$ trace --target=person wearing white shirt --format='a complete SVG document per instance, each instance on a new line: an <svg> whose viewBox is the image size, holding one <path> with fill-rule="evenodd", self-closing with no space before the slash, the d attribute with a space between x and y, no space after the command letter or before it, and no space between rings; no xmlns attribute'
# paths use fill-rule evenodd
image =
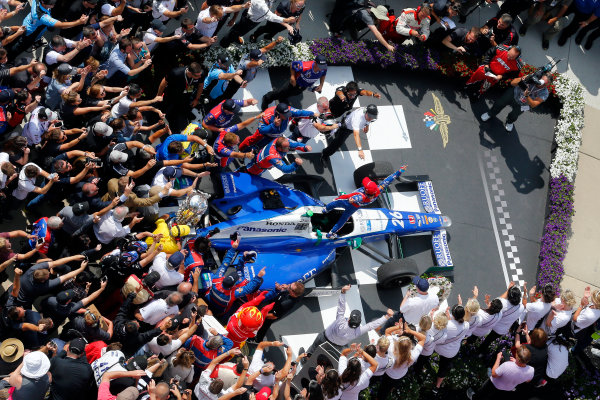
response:
<svg viewBox="0 0 600 400"><path fill-rule="evenodd" d="M470 344L474 343L479 338L488 335L497 322L502 318L502 302L498 299L489 300L489 295L486 296L486 309L480 309L477 314L478 318L478 326L473 330L468 333L471 335L466 341Z"/></svg>
<svg viewBox="0 0 600 400"><path fill-rule="evenodd" d="M594 325L600 317L600 290L595 290L592 294L590 286L585 288L580 305L575 312L572 317L575 336L577 343L572 353L577 356L582 354L584 349L588 347L592 341L592 337L591 336L594 331Z"/></svg>
<svg viewBox="0 0 600 400"><path fill-rule="evenodd" d="M18 187L13 190L12 195L18 200L25 200L30 193L33 192L39 195L47 193L55 182L59 179L58 174L54 173L50 174L40 168L40 167L33 163L26 163L18 174ZM48 180L48 181L44 187L36 187L36 178L41 175Z"/></svg>
<svg viewBox="0 0 600 400"><path fill-rule="evenodd" d="M233 42L236 41L243 44L243 36L255 28L264 21L268 21L281 24L288 28L295 21L295 17L282 18L270 10L276 0L251 0L249 8L243 13L238 23L236 23L226 36L220 42L221 47L226 48Z"/></svg>
<svg viewBox="0 0 600 400"><path fill-rule="evenodd" d="M527 325L530 330L533 330L537 325L542 323L542 319L550 312L551 304L554 300L556 295L552 284L548 283L541 289L541 298L536 300L535 301L536 286L533 286L529 292L529 302L526 295L523 296L523 304L527 313L526 320ZM524 292L527 293L526 286L524 286Z"/></svg>
<svg viewBox="0 0 600 400"><path fill-rule="evenodd" d="M161 355L167 358L181 347L195 332L198 326L196 323L196 312L192 311L189 327L183 329L181 334L178 338L174 339L172 335L165 332L154 338L149 342L145 344L142 348L145 352L150 352L156 355Z"/></svg>
<svg viewBox="0 0 600 400"><path fill-rule="evenodd" d="M569 350L570 342L565 340L560 336L550 339L547 346L548 356L548 361L546 371L547 378L555 379L559 378L569 365Z"/></svg>
<svg viewBox="0 0 600 400"><path fill-rule="evenodd" d="M28 144L34 146L40 144L42 136L49 128L52 122L58 118L58 114L45 107L40 106L32 111L30 119L23 127L22 135L28 139Z"/></svg>
<svg viewBox="0 0 600 400"><path fill-rule="evenodd" d="M368 387L370 379L377 368L377 362L360 347L360 344L353 343L350 347L342 350L338 365L338 372L341 382L341 400L357 400L360 392L364 389ZM370 364L369 368L362 370L362 365L358 357L361 357ZM356 352L355 357L349 359L348 357L351 352Z"/></svg>
<svg viewBox="0 0 600 400"><path fill-rule="evenodd" d="M424 366L425 367L429 368L430 366L429 360L434 351L437 344L445 341L447 337L446 328L448 324L448 318L446 314L441 312L434 313L434 310L429 314L433 315L432 324L427 324L425 318L428 317L431 322L431 316L423 316L418 329L426 335L426 339L420 357L418 358L414 368L418 375L422 372Z"/></svg>
<svg viewBox="0 0 600 400"><path fill-rule="evenodd" d="M124 227L122 223L129 211L128 207L120 206L112 210L108 207L95 214L93 229L98 241L103 244L108 244L114 239L123 237L131 232L132 227L144 219L140 217L133 217L132 221Z"/></svg>
<svg viewBox="0 0 600 400"><path fill-rule="evenodd" d="M406 375L410 366L415 363L422 351L426 340L426 335L421 332L410 329L407 323L403 321L403 324L389 328L385 332L392 344L388 350L388 356L392 356L394 360L392 367L387 369L381 383L377 399L380 400L385 400L394 388L399 386L402 378ZM412 335L417 340L417 344L413 348L413 344L409 336L403 336L406 334ZM399 334L400 338L395 338L390 335ZM429 316L425 316L428 318L429 326L431 326L431 320Z"/></svg>
<svg viewBox="0 0 600 400"><path fill-rule="evenodd" d="M573 308L576 303L575 295L569 288L561 292L560 301L557 299L552 306L552 310L548 315L541 327L546 331L549 336L556 334L557 330L567 325L571 320L574 311Z"/></svg>
<svg viewBox="0 0 600 400"><path fill-rule="evenodd" d="M155 284L157 288L162 289L169 287L174 287L183 281L185 268L184 263L184 253L177 251L169 256L167 260L167 254L164 252L160 252L154 259L152 266L150 267L150 271L155 271L159 273L161 277Z"/></svg>
<svg viewBox="0 0 600 400"><path fill-rule="evenodd" d="M102 5L100 10L102 14L111 17L117 16L122 14L125 8L126 4L126 0L109 0Z"/></svg>
<svg viewBox="0 0 600 400"><path fill-rule="evenodd" d="M57 66L61 63L68 63L84 48L91 45L91 40L87 39L77 42L64 38L59 35L55 35L51 40L49 45L51 50L46 53L44 58L44 62L48 67L48 72L52 72L56 66ZM72 49L71 51L67 52L68 49Z"/></svg>
<svg viewBox="0 0 600 400"><path fill-rule="evenodd" d="M410 292L405 295L400 306L400 311L395 313L393 317L388 320L383 327L384 330L392 326L402 318L405 321L417 327L422 316L427 315L435 308L439 305L439 299L437 294L429 293L429 284L427 280L417 276L413 278L412 282L415 286L416 292Z"/></svg>
<svg viewBox="0 0 600 400"><path fill-rule="evenodd" d="M195 27L203 36L209 37L213 37L220 20L224 17L225 14L236 13L245 8L250 8L250 3L249 1L244 4L235 5L228 7L224 7L220 5L213 5L201 11L198 15Z"/></svg>
<svg viewBox="0 0 600 400"><path fill-rule="evenodd" d="M264 347L283 347L284 345L282 342L276 341L271 342L267 341L261 341L258 345L252 359L252 361L248 369L248 374L251 375L255 374L260 371L260 374L254 379L253 386L254 390L258 392L266 387L273 387L276 381L275 374L272 372L276 369L274 363L270 361L266 362L263 361ZM289 348L285 349L291 366L291 351Z"/></svg>
<svg viewBox="0 0 600 400"><path fill-rule="evenodd" d="M329 125L324 124L324 122L320 117L315 120L308 118L302 118L298 120L298 123L290 126L290 130L292 133L291 138L297 141L304 142L314 138L322 132L329 132L331 135L340 126L336 123ZM330 113L329 106L329 100L323 96L318 99L316 103L308 107L306 110L323 115Z"/></svg>
<svg viewBox="0 0 600 400"><path fill-rule="evenodd" d="M341 293L338 300L338 304L336 316L336 320L326 328L326 330L318 335L307 351L309 355L313 353L315 349L323 343L328 342L338 348L346 345L369 331L378 327L393 315L393 311L388 309L387 314L373 321L366 325L361 325L361 312L357 310L352 311L349 318L345 318L346 302L346 292L351 289L351 285L346 285L341 289Z"/></svg>
<svg viewBox="0 0 600 400"><path fill-rule="evenodd" d="M387 354L390 347L390 339L385 336L381 336L378 340L376 346L376 353L374 358L378 365L377 369L374 371L373 376L376 377L382 376L388 368L391 368L394 362L394 357ZM364 361L363 366L364 368Z"/></svg>
<svg viewBox="0 0 600 400"><path fill-rule="evenodd" d="M481 318L479 314L480 309L480 305L477 299L478 293L478 289L476 285L473 290L474 297L469 298L465 306L465 321L469 322L469 329L466 336L467 337L471 336L473 331L479 326L481 322ZM458 304L462 305L462 300L460 294L458 297Z"/></svg>
<svg viewBox="0 0 600 400"><path fill-rule="evenodd" d="M12 180L18 177L16 169L14 165L10 163L9 158L9 154L5 152L0 152L0 190L4 189Z"/></svg>
<svg viewBox="0 0 600 400"><path fill-rule="evenodd" d="M364 108L362 107L346 113L342 116L342 121L334 137L323 151L321 155L321 160L325 162L329 160L330 156L338 150L350 135L353 135L358 151L359 157L364 160L365 156L362 147L360 137L361 133L368 133L370 124L376 120L378 115L377 105L371 104Z"/></svg>
<svg viewBox="0 0 600 400"><path fill-rule="evenodd" d="M152 18L156 19L160 19L160 21L165 22L172 18L176 18L188 12L188 6L182 7L177 11L173 11L177 2L176 0L158 0L153 2Z"/></svg>
<svg viewBox="0 0 600 400"><path fill-rule="evenodd" d="M452 319L448 313L449 322L446 328L447 332L447 336L445 340L436 344L435 351L440 356L439 367L437 377L436 385L433 393L437 393L444 379L452 367L453 362L459 352L462 341L469 329L469 323L464 321L465 311L461 305L457 304L452 307L451 313Z"/></svg>
<svg viewBox="0 0 600 400"><path fill-rule="evenodd" d="M178 305L182 302L182 296L177 292L173 292L165 299L157 299L152 301L148 304L140 309L135 314L136 319L150 325L154 326L165 318L179 313Z"/></svg>
<svg viewBox="0 0 600 400"><path fill-rule="evenodd" d="M162 36L167 29L163 22L158 19L154 19L151 23L150 28L144 32L143 37L143 41L146 45L149 51L152 52L158 43L165 43L174 40L181 39L181 35L176 35L165 37Z"/></svg>
<svg viewBox="0 0 600 400"><path fill-rule="evenodd" d="M482 355L493 341L507 334L512 325L520 318L525 308L522 303L521 295L521 291L519 287L515 285L515 282L510 282L508 289L498 298L502 303L502 316L495 324L491 332L486 337L482 344L479 346L478 351Z"/></svg>
<svg viewBox="0 0 600 400"><path fill-rule="evenodd" d="M217 365L224 361L226 359L241 354L240 349L232 349L213 359L211 362L201 374L198 382L194 389L194 394L198 400L216 400L227 394L235 393L240 394L246 391L244 390L240 390L248 372L249 363L245 356L243 360L243 369L236 383L227 390L223 391L223 381L218 378L211 378L211 375Z"/></svg>

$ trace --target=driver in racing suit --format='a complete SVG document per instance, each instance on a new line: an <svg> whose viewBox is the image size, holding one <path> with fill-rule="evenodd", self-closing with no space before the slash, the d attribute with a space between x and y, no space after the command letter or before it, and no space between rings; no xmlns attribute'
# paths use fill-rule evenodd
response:
<svg viewBox="0 0 600 400"><path fill-rule="evenodd" d="M376 200L380 193L388 187L394 179L401 175L406 169L408 165L403 165L399 170L386 177L379 185L367 177L362 180L363 187L358 189L351 193L339 196L333 201L326 205L325 212L329 212L335 208L341 208L345 210L326 237L332 239L337 238L337 233L351 216L359 208L370 204Z"/></svg>
<svg viewBox="0 0 600 400"><path fill-rule="evenodd" d="M264 323L264 316L270 312L274 305L274 303L268 304L260 310L256 307L265 299L266 291L254 299L241 305L235 313L230 317L226 327L228 334L225 336L234 342L234 348L240 347L247 339L254 338Z"/></svg>

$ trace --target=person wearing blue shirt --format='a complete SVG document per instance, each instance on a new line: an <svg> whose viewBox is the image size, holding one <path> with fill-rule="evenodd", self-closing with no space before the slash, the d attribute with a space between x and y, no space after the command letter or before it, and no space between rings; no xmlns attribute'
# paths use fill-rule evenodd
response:
<svg viewBox="0 0 600 400"><path fill-rule="evenodd" d="M283 161L285 157L290 150L297 150L305 152L309 152L312 150L311 146L282 137L273 140L266 146L253 158L249 164L239 169L238 172L246 172L255 175L260 175L265 171L274 167L285 173L293 173L304 161L300 158L296 158L293 163L287 164Z"/></svg>
<svg viewBox="0 0 600 400"><path fill-rule="evenodd" d="M210 110L220 102L223 100L224 94L231 80L235 80L242 87L246 87L241 77L243 71L237 70L231 65L231 61L227 53L220 53L217 58L217 60L210 70L204 82L204 93L208 101L205 105L205 109L206 111Z"/></svg>
<svg viewBox="0 0 600 400"><path fill-rule="evenodd" d="M170 166L182 164L182 163L191 161L191 159L185 158L180 158L185 149L182 142L194 142L206 148L209 154L214 155L214 151L212 147L207 144L204 140L197 136L193 135L174 134L167 137L163 143L156 148L156 161L163 161L163 166Z"/></svg>
<svg viewBox="0 0 600 400"><path fill-rule="evenodd" d="M309 89L321 93L327 71L327 62L325 56L321 55L317 55L314 61L293 61L290 68L291 73L289 81L280 88L271 91L264 95L262 101L261 108L264 112L274 100L289 103L289 97L301 94L304 90ZM317 86L313 86L318 82L320 83Z"/></svg>
<svg viewBox="0 0 600 400"><path fill-rule="evenodd" d="M74 21L59 21L51 16L51 10L56 4L57 0L32 0L30 12L23 21L25 28L25 33L17 39L9 51L9 59L13 59L21 53L31 47L44 33L48 27L62 29L69 28L84 24L88 21L89 16L83 15L78 19Z"/></svg>
<svg viewBox="0 0 600 400"><path fill-rule="evenodd" d="M558 43L559 46L563 46L567 41L569 37L576 33L579 28L584 28L586 27L600 17L600 0L574 0L566 11L564 15L574 14L573 20L571 22L562 32L559 38ZM581 43L583 35L578 42Z"/></svg>
<svg viewBox="0 0 600 400"><path fill-rule="evenodd" d="M239 113L240 109L247 106L257 104L257 100L253 99L242 100L230 99L226 99L213 108L205 117L202 121L202 127L207 130L214 132L218 134L221 130L231 126L231 122L234 116Z"/></svg>
<svg viewBox="0 0 600 400"><path fill-rule="evenodd" d="M151 65L152 59L145 60L139 67L132 69L126 64L126 56L131 53L133 49L133 45L131 41L128 37L124 37L119 41L119 45L114 47L110 54L107 62L104 67L108 71L106 76L108 84L112 86L124 86L127 82L128 77L136 76Z"/></svg>

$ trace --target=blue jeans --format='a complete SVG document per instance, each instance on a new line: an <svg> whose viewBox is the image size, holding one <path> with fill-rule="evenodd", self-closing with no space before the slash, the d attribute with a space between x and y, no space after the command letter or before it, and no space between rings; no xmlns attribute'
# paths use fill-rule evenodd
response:
<svg viewBox="0 0 600 400"><path fill-rule="evenodd" d="M335 233L341 229L346 222L352 215L354 213L359 209L352 205L348 200L344 199L335 200L326 205L326 211L329 212L335 208L343 208L344 212L343 213L338 220L331 230L332 233Z"/></svg>

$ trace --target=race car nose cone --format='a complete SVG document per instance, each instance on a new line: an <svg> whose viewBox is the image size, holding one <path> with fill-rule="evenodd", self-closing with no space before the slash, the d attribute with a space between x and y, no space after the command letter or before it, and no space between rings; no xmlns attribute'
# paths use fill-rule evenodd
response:
<svg viewBox="0 0 600 400"><path fill-rule="evenodd" d="M442 223L442 227L446 228L451 226L452 225L452 221L451 221L450 217L446 216L441 216Z"/></svg>

